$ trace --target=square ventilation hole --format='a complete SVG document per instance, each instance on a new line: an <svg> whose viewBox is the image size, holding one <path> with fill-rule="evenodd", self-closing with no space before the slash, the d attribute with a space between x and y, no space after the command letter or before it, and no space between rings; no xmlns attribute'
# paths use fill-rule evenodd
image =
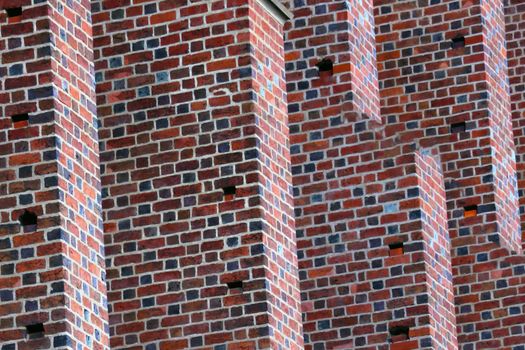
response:
<svg viewBox="0 0 525 350"><path fill-rule="evenodd" d="M451 42L451 46L453 50L454 49L465 47L465 37L463 36L458 36L454 38L453 38Z"/></svg>
<svg viewBox="0 0 525 350"><path fill-rule="evenodd" d="M331 59L325 58L324 58L315 65L318 69L319 78L321 83L324 84L329 84L332 82L333 72L333 63Z"/></svg>
<svg viewBox="0 0 525 350"><path fill-rule="evenodd" d="M22 7L12 7L14 8L9 8L5 9L5 11L7 15L8 18L18 17L22 15Z"/></svg>
<svg viewBox="0 0 525 350"><path fill-rule="evenodd" d="M450 125L450 132L453 133L458 133L465 132L466 130L466 123L464 122L457 122L459 123L454 123Z"/></svg>
<svg viewBox="0 0 525 350"><path fill-rule="evenodd" d="M36 230L37 226L37 215L34 213L26 210L20 215L19 220L20 224L24 229L24 231L32 231Z"/></svg>
<svg viewBox="0 0 525 350"><path fill-rule="evenodd" d="M407 326L395 326L389 328L390 338L391 342L395 342L407 340L409 339L409 327Z"/></svg>
<svg viewBox="0 0 525 350"><path fill-rule="evenodd" d="M227 282L227 285L228 289L233 290L242 290L243 286L243 282L244 281L241 280L237 281Z"/></svg>
<svg viewBox="0 0 525 350"><path fill-rule="evenodd" d="M29 122L29 115L26 113L22 113L24 114L19 114L11 116L12 121L15 128L20 128L28 126Z"/></svg>
<svg viewBox="0 0 525 350"><path fill-rule="evenodd" d="M475 205L464 206L464 216L465 218L472 217L476 216L478 213L478 207L479 206Z"/></svg>
<svg viewBox="0 0 525 350"><path fill-rule="evenodd" d="M26 326L26 330L27 338L30 339L36 339L44 337L45 331L43 323L37 323L29 325Z"/></svg>
<svg viewBox="0 0 525 350"><path fill-rule="evenodd" d="M318 68L319 72L332 72L333 70L333 64L332 60L328 58L324 58L316 64L317 68Z"/></svg>
<svg viewBox="0 0 525 350"><path fill-rule="evenodd" d="M392 256L396 256L403 255L404 253L404 243L402 242L397 242L395 243L389 244L389 248L390 250L389 255Z"/></svg>
<svg viewBox="0 0 525 350"><path fill-rule="evenodd" d="M231 200L235 197L236 193L236 186L228 186L223 188L224 199L227 200Z"/></svg>

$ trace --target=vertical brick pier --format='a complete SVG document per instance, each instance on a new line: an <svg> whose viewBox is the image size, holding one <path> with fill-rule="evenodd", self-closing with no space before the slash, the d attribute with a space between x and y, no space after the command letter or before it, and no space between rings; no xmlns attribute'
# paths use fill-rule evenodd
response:
<svg viewBox="0 0 525 350"><path fill-rule="evenodd" d="M0 217L0 346L1 350L44 349L109 349L109 333L106 292L100 179L91 18L90 3L74 1L2 1L0 19L1 76L0 109Z"/></svg>
<svg viewBox="0 0 525 350"><path fill-rule="evenodd" d="M302 330L291 182L282 26L290 13L285 8L271 1L244 1L150 2L138 4L127 1L94 2L94 34L100 127L104 215L112 349L183 349L187 348L218 349L302 349Z"/></svg>
<svg viewBox="0 0 525 350"><path fill-rule="evenodd" d="M523 238L525 211L524 104L525 2L518 0L131 0L0 0L0 350L68 349L73 350L412 350L525 350L525 260Z"/></svg>

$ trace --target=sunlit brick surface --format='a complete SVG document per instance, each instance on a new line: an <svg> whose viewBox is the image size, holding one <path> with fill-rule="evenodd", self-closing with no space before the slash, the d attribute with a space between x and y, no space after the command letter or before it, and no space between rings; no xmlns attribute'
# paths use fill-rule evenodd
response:
<svg viewBox="0 0 525 350"><path fill-rule="evenodd" d="M523 66L524 51L522 47L525 43L523 35L523 26L525 23L525 2L516 0L517 1L505 1L506 37L507 43L506 47L508 55L508 74L510 86L512 119L514 136L514 140L516 147L516 158L518 186L520 202L520 208L522 235L523 235L525 208L525 196L523 191L525 191L525 167L525 161L523 158L523 146L525 142L523 129L525 120L524 109L524 98L525 84Z"/></svg>
<svg viewBox="0 0 525 350"><path fill-rule="evenodd" d="M2 111L0 138L0 219L0 343L3 350L28 349L109 349L109 340L101 209L98 144L90 13L89 3L55 1L49 2L10 1L1 3L2 12L0 16L1 36L0 40L2 87L0 107ZM42 329L34 335L32 329Z"/></svg>
<svg viewBox="0 0 525 350"><path fill-rule="evenodd" d="M522 237L525 196L523 113L525 1L517 0L309 0L126 0L58 1L0 0L0 350L69 349L200 350L398 350L421 349L446 350L525 350L525 261Z"/></svg>
<svg viewBox="0 0 525 350"><path fill-rule="evenodd" d="M282 24L257 2L200 1L190 4L164 1L135 4L124 2L96 2L94 12L102 166L112 346L119 349L226 348L269 348L302 349L301 314L297 275L285 91ZM229 288L228 283L242 281L242 288Z"/></svg>
<svg viewBox="0 0 525 350"><path fill-rule="evenodd" d="M427 288L429 295L430 334L432 335L432 347L439 349L457 349L456 321L454 307L454 294L451 268L450 241L447 229L447 220L442 172L438 157L433 156L430 152L419 152L416 156L416 169L418 176L420 193L420 201L422 216L422 232L424 244Z"/></svg>

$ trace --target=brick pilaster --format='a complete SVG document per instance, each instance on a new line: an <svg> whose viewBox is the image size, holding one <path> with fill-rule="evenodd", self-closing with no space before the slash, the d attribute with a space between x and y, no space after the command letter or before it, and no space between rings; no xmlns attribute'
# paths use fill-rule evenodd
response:
<svg viewBox="0 0 525 350"><path fill-rule="evenodd" d="M97 142L90 14L89 3L52 1L53 2L4 1L0 17L2 37L0 46L2 58L2 127L0 134L1 161L5 169L1 178L1 257L2 284L1 341L3 349L108 349L108 334L102 232L98 146Z"/></svg>
<svg viewBox="0 0 525 350"><path fill-rule="evenodd" d="M523 99L524 99L525 84L524 75L520 68L523 62L523 45L525 45L523 38L522 26L525 21L525 4L520 1L509 1L505 1L506 35L506 45L508 61L509 82L510 86L511 98L512 125L516 150L516 157L517 177L519 194L522 238L523 243L523 234L525 226L525 161L524 157L525 151L523 147L525 143L524 135L524 128L525 124Z"/></svg>
<svg viewBox="0 0 525 350"><path fill-rule="evenodd" d="M440 159L429 152L431 150L424 150L416 153L416 171L419 182L419 196L422 215L422 236L425 252L424 257L428 298L430 335L433 349L458 349L452 268L451 257L451 244L448 230L445 193Z"/></svg>
<svg viewBox="0 0 525 350"><path fill-rule="evenodd" d="M519 291L519 277L512 278L505 267L511 254L521 254L515 177L514 148L510 129L509 97L505 56L503 1L477 1L471 2L449 1L378 1L376 5L376 20L382 112L386 122L385 137L407 145L436 146L440 153L446 192L448 223L452 249L452 264L459 349L488 348L506 348L516 344L503 325L513 316L505 294ZM521 308L520 296L515 302L514 307ZM519 261L515 261L516 271L520 275ZM508 278L501 278L504 269Z"/></svg>
<svg viewBox="0 0 525 350"><path fill-rule="evenodd" d="M270 2L245 1L147 2L138 4L127 1L94 2L98 110L102 121L101 136L104 205L111 319L111 344L116 349L204 349L276 348L302 349L302 339L290 178L282 31L284 9Z"/></svg>

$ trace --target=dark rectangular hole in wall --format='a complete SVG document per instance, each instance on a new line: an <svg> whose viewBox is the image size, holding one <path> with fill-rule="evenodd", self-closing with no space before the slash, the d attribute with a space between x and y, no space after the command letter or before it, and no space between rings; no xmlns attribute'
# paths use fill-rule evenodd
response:
<svg viewBox="0 0 525 350"><path fill-rule="evenodd" d="M391 337L391 342L401 341L409 339L409 327L407 326L395 326L389 328L389 332Z"/></svg>
<svg viewBox="0 0 525 350"><path fill-rule="evenodd" d="M21 226L28 227L32 227L37 225L37 215L34 213L27 210L25 210L19 217L19 221L21 225Z"/></svg>
<svg viewBox="0 0 525 350"><path fill-rule="evenodd" d="M459 123L454 123L450 125L450 129L451 133L456 133L465 132L466 130L466 123L464 122L457 122Z"/></svg>
<svg viewBox="0 0 525 350"><path fill-rule="evenodd" d="M21 114L13 115L11 117L13 124L15 128L23 127L28 125L29 117L30 116L26 113Z"/></svg>
<svg viewBox="0 0 525 350"><path fill-rule="evenodd" d="M319 72L333 72L333 64L332 60L328 58L324 58L316 64L317 68L318 68Z"/></svg>
<svg viewBox="0 0 525 350"><path fill-rule="evenodd" d="M223 188L224 198L226 200L230 200L234 198L236 194L236 186L228 186Z"/></svg>
<svg viewBox="0 0 525 350"><path fill-rule="evenodd" d="M227 285L229 289L242 289L243 287L243 281L231 281L233 282L228 282Z"/></svg>
<svg viewBox="0 0 525 350"><path fill-rule="evenodd" d="M465 218L469 217L473 217L477 215L478 213L478 207L479 206L475 205L464 206L464 216Z"/></svg>
<svg viewBox="0 0 525 350"><path fill-rule="evenodd" d="M452 39L452 43L451 45L453 49L465 47L465 37L463 36L458 36Z"/></svg>
<svg viewBox="0 0 525 350"><path fill-rule="evenodd" d="M34 323L36 324L27 325L26 328L26 333L28 337L28 338L33 339L40 338L44 336L45 331L43 323Z"/></svg>
<svg viewBox="0 0 525 350"><path fill-rule="evenodd" d="M397 242L395 243L389 244L390 252L390 256L394 256L403 255L404 253L404 246L403 242Z"/></svg>
<svg viewBox="0 0 525 350"><path fill-rule="evenodd" d="M22 14L22 7L17 7L13 8L9 8L5 9L6 13L8 18L21 16Z"/></svg>
<svg viewBox="0 0 525 350"><path fill-rule="evenodd" d="M14 115L11 117L13 122L17 122L26 121L29 119L29 115L26 113L22 113L24 114L20 114Z"/></svg>

